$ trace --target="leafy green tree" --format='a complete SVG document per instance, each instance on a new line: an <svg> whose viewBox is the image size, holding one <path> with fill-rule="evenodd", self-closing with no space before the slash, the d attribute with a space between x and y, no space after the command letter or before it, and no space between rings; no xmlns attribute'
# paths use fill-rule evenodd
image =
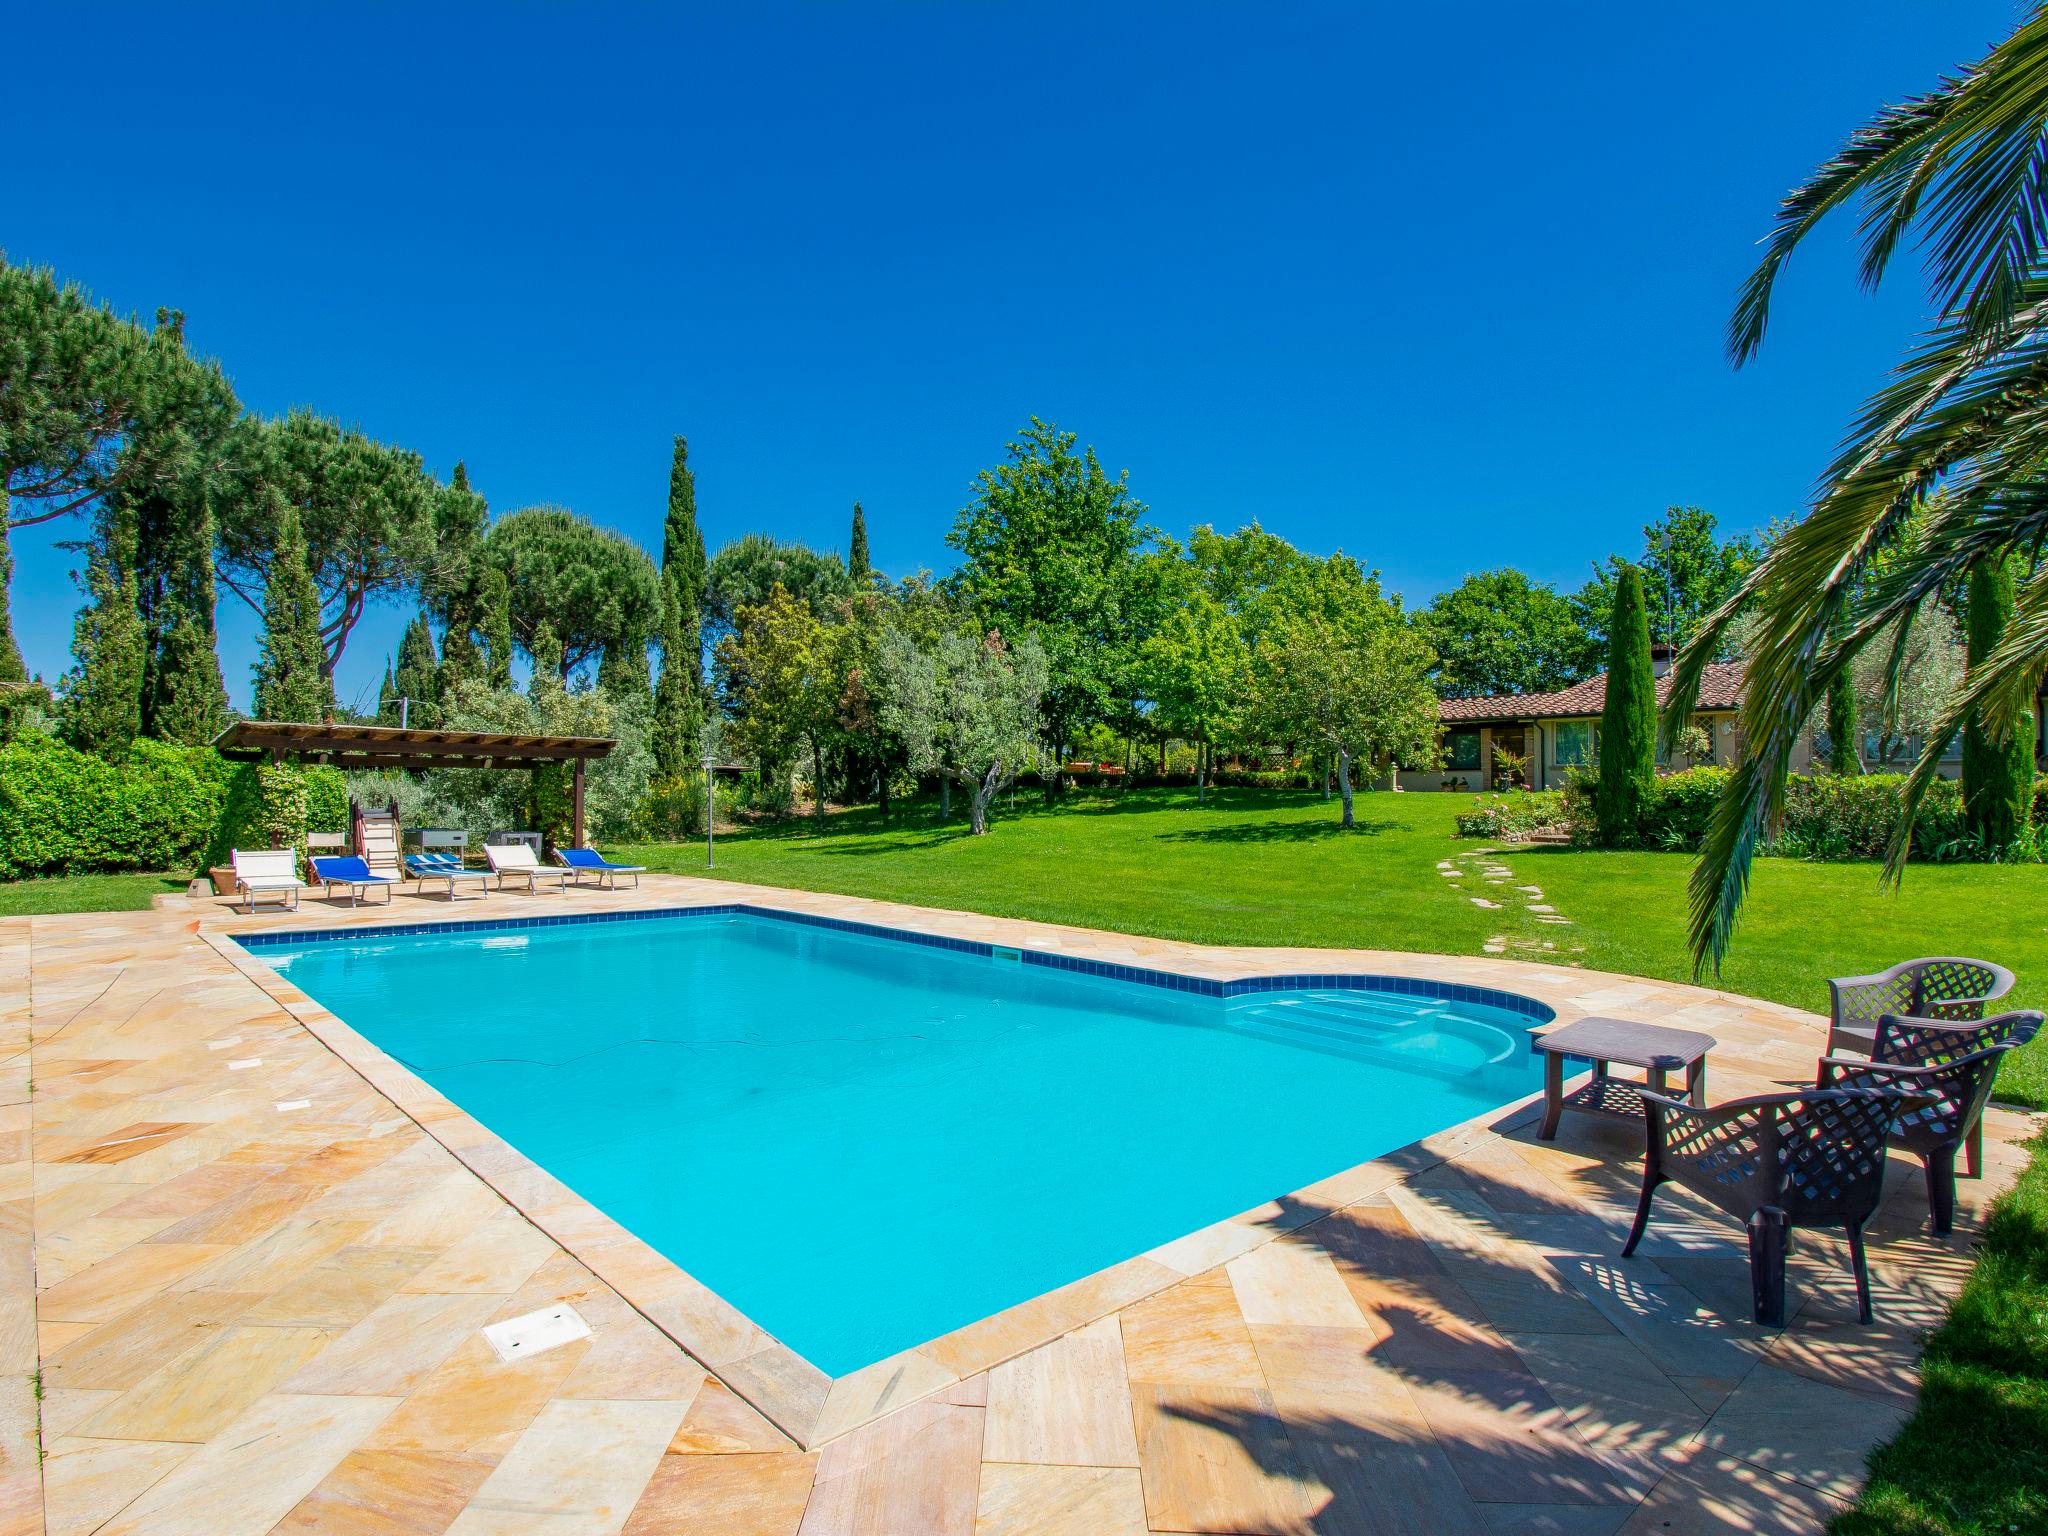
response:
<svg viewBox="0 0 2048 1536"><path fill-rule="evenodd" d="M821 622L806 603L776 585L762 604L740 608L732 633L722 638L715 653L720 690L732 707L731 735L757 761L764 783L779 781L800 754L808 754L813 765L816 814L823 817L826 785L825 755L833 745L845 679L842 662L844 636L837 627Z"/></svg>
<svg viewBox="0 0 2048 1536"><path fill-rule="evenodd" d="M102 516L96 536L86 544L87 568L82 583L88 600L75 619L73 647L75 669L65 682L62 714L67 738L79 750L118 760L140 735L144 660L143 631L136 604L133 520L124 510L115 507Z"/></svg>
<svg viewBox="0 0 2048 1536"><path fill-rule="evenodd" d="M998 793L1041 764L1040 718L1050 667L1035 636L1009 646L996 631L980 636L949 629L925 644L899 627L886 631L878 649L883 719L904 743L912 772L935 772L947 783L959 783L970 792L970 831L977 836L987 832L989 809Z"/></svg>
<svg viewBox="0 0 2048 1536"><path fill-rule="evenodd" d="M1786 779L1807 720L1840 669L1917 612L1928 595L1957 587L1980 560L2038 546L2048 527L2048 498L2042 495L2048 415L2042 408L2042 338L2048 326L2048 236L2036 170L2048 148L2048 9L2033 5L2013 33L1983 59L1871 119L1781 204L1762 259L1744 286L1729 324L1729 352L1739 366L1761 347L1779 274L1806 237L1836 210L1860 202L1863 285L1877 287L1900 250L1923 251L1933 323L1852 424L1806 517L1779 537L1734 601L1713 615L1675 671L1666 724L1694 709L1705 667L1742 608L1757 614L1745 671L1741 756L1718 808L1692 882L1691 936L1696 964L1719 963L1731 941L1757 844L1783 809ZM1976 714L2000 737L2026 714L2048 653L2048 596L2036 576L2020 599L2007 640L1978 667L1929 733L1909 780L1888 866L1896 877L1910 848L1913 813L1939 773L1942 746ZM1896 646L1887 664L1896 679L1907 664Z"/></svg>
<svg viewBox="0 0 2048 1536"><path fill-rule="evenodd" d="M1197 587L1139 646L1138 667L1144 692L1164 733L1199 743L1197 766L1198 803L1205 802L1209 746L1231 726L1249 686L1250 658L1234 620L1208 592Z"/></svg>
<svg viewBox="0 0 2048 1536"><path fill-rule="evenodd" d="M1126 472L1112 478L1104 472L1092 448L1076 452L1077 437L1034 417L1002 463L977 475L974 498L959 514L947 541L962 557L953 588L985 629L1038 637L1050 672L1042 703L1045 738L1057 748L1114 709L1136 640L1123 620L1138 553L1152 535L1143 520L1147 509L1130 494Z"/></svg>
<svg viewBox="0 0 2048 1536"><path fill-rule="evenodd" d="M1690 641L1704 620L1735 594L1763 554L1759 542L1748 534L1721 538L1715 516L1698 507L1674 506L1643 529L1643 553L1634 560L1612 555L1569 602L1584 642L1578 667L1582 676L1606 649L1622 569L1633 565L1642 584L1652 642L1680 648Z"/></svg>
<svg viewBox="0 0 2048 1536"><path fill-rule="evenodd" d="M655 697L652 738L658 776L669 780L687 772L692 764L703 717L702 628L707 564L704 542L697 518L693 475L688 466L686 439L678 433L674 441L660 575L662 592L662 669Z"/></svg>
<svg viewBox="0 0 2048 1536"><path fill-rule="evenodd" d="M1553 589L1510 567L1468 575L1459 586L1436 596L1416 621L1437 657L1434 681L1440 696L1461 698L1554 691L1578 679L1589 644L1573 613L1572 604Z"/></svg>
<svg viewBox="0 0 2048 1536"><path fill-rule="evenodd" d="M387 698L380 700L379 723L389 725L407 724L416 728L432 728L440 723L441 680L432 627L424 611L417 614L402 634L394 668L387 674Z"/></svg>
<svg viewBox="0 0 2048 1536"><path fill-rule="evenodd" d="M2002 850L2010 847L2030 823L2034 768L2032 714L2011 716L2001 733L1979 716L1973 716L1963 729L1961 773L1965 821L1986 848ZM2010 627L2016 597L2010 558L1994 555L1978 561L1970 573L1965 614L1969 666L1981 668L2005 638Z"/></svg>
<svg viewBox="0 0 2048 1536"><path fill-rule="evenodd" d="M1274 587L1273 622L1254 653L1256 677L1254 728L1273 738L1305 742L1334 757L1342 803L1342 827L1355 828L1352 764L1364 763L1377 775L1401 764L1416 768L1435 762L1440 752L1436 694L1428 681L1434 653L1379 589L1378 580L1341 553L1325 561L1304 561L1286 571Z"/></svg>
<svg viewBox="0 0 2048 1536"><path fill-rule="evenodd" d="M646 638L660 622L662 594L654 564L636 543L560 507L535 507L513 512L495 523L482 544L478 559L504 576L509 596L509 623L514 639L535 657L534 641L543 624L550 628L561 649L561 677L612 650L628 653L637 645L644 670Z"/></svg>
<svg viewBox="0 0 2048 1536"><path fill-rule="evenodd" d="M847 564L849 578L858 589L870 584L873 572L869 556L868 536L862 505L856 501L853 510Z"/></svg>
<svg viewBox="0 0 2048 1536"><path fill-rule="evenodd" d="M704 616L715 638L732 629L739 608L761 606L776 586L804 602L821 620L854 591L851 578L837 556L760 534L748 534L722 548L709 562L705 580Z"/></svg>
<svg viewBox="0 0 2048 1536"><path fill-rule="evenodd" d="M293 507L306 545L306 560L319 598L323 668L330 679L355 627L371 605L415 588L431 597L449 587L468 560L465 542L446 526L476 513L475 497L459 506L426 472L418 455L376 443L361 433L308 413L295 412L278 421L247 420L238 432L219 486L221 578L231 590L260 612L280 540L274 513L279 504ZM444 555L444 537L455 552Z"/></svg>
<svg viewBox="0 0 2048 1536"><path fill-rule="evenodd" d="M314 723L330 717L334 707L331 676L321 635L321 603L309 564L297 507L278 494L273 509L275 523L264 596L262 637L255 672L254 704L256 716L263 720Z"/></svg>
<svg viewBox="0 0 2048 1536"><path fill-rule="evenodd" d="M486 564L478 578L479 602L485 664L485 680L490 688L502 691L512 688L514 644L511 620L510 589L505 571Z"/></svg>
<svg viewBox="0 0 2048 1536"><path fill-rule="evenodd" d="M1657 708L1646 603L1640 572L1627 565L1618 574L1608 630L1608 667L1598 749L1598 782L1593 800L1599 840L1608 847L1626 846L1637 837L1642 815L1654 787L1657 725Z"/></svg>
<svg viewBox="0 0 2048 1536"><path fill-rule="evenodd" d="M1188 558L1211 596L1240 621L1255 621L1264 608L1266 596L1278 585L1283 575L1307 559L1287 541L1266 531L1255 521L1232 534L1220 535L1210 525L1199 525L1189 533ZM1256 641L1256 622L1247 624L1246 642Z"/></svg>

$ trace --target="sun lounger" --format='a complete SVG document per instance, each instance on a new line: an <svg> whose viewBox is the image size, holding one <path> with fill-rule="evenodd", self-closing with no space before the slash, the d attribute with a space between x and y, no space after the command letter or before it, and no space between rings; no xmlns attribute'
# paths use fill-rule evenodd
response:
<svg viewBox="0 0 2048 1536"><path fill-rule="evenodd" d="M523 879L529 892L538 892L542 880L552 879L558 891L566 892L567 869L541 865L534 850L524 843L488 844L484 850L492 872L498 876L501 890L510 879Z"/></svg>
<svg viewBox="0 0 2048 1536"><path fill-rule="evenodd" d="M474 880L482 884L484 894L488 894L490 871L468 869L456 853L423 851L408 856L406 862L411 875L420 882L423 888L430 881L447 881L449 901L456 900L456 885L458 881Z"/></svg>
<svg viewBox="0 0 2048 1536"><path fill-rule="evenodd" d="M298 878L295 854L289 849L272 850L232 850L231 857L237 892L247 896L247 909L252 915L259 899L272 899L283 905L287 899L292 910L297 910L299 893L307 886Z"/></svg>
<svg viewBox="0 0 2048 1536"><path fill-rule="evenodd" d="M337 885L347 888L350 893L350 903L353 907L370 888L384 888L387 892L387 903L392 900L392 890L400 882L392 877L373 872L363 858L351 855L340 857L316 857L311 861L315 878L324 885L329 896Z"/></svg>
<svg viewBox="0 0 2048 1536"><path fill-rule="evenodd" d="M632 874L634 887L637 888L639 874L645 872L644 867L612 863L592 848L557 848L555 856L558 863L569 872L574 883L581 884L585 874L597 875L600 888L616 889L616 877L622 874Z"/></svg>

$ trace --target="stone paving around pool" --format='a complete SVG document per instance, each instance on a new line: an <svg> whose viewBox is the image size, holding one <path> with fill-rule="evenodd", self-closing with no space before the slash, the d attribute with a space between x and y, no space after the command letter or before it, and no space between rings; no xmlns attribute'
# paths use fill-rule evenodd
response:
<svg viewBox="0 0 2048 1536"><path fill-rule="evenodd" d="M1329 970L1429 976L1536 996L1566 1019L1600 1010L1710 1031L1716 1097L1808 1081L1825 1032L1817 1017L1705 990L1496 958L1214 948L661 875L636 892L429 900L241 916L211 901L167 901L158 912L0 920L0 1535L202 1536L717 1532L743 1536L1121 1536L1125 1533L1539 1533L1817 1531L1856 1489L1866 1451L1910 1412L1918 1339L1962 1282L1983 1204L2015 1176L2033 1117L1995 1110L1987 1122L1987 1177L1963 1183L1955 1239L1931 1240L1917 1168L1898 1160L1871 1251L1878 1324L1859 1328L1838 1243L1801 1234L1788 1329L1750 1326L1745 1246L1734 1223L1671 1193L1638 1258L1617 1258L1638 1184L1640 1132L1575 1116L1545 1145L1526 1104L1473 1122L1187 1237L835 1384L803 1378L798 1360L399 1069L218 936L239 931L739 901L1218 977ZM565 1301L590 1324L591 1336L510 1364L482 1329Z"/></svg>

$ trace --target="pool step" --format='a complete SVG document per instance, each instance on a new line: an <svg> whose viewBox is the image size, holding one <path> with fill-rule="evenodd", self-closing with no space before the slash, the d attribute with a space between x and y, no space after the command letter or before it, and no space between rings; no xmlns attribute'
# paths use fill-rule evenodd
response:
<svg viewBox="0 0 2048 1536"><path fill-rule="evenodd" d="M1438 1009L1418 1010L1418 1000L1351 993L1310 993L1231 1007L1226 1017L1228 1029L1305 1049L1385 1064L1443 1079L1464 1078L1486 1069L1485 1063L1450 1063L1435 1056L1419 1039L1455 1022Z"/></svg>

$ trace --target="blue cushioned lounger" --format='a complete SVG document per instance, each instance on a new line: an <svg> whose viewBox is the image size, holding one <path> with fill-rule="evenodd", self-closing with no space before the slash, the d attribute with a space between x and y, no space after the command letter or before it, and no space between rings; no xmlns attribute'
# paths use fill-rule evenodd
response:
<svg viewBox="0 0 2048 1536"><path fill-rule="evenodd" d="M316 857L311 860L315 878L322 883L330 894L335 885L349 888L351 905L355 905L369 888L381 887L387 889L387 902L391 900L390 889L401 882L395 879L372 872L363 858L356 856Z"/></svg>
<svg viewBox="0 0 2048 1536"><path fill-rule="evenodd" d="M406 863L411 874L424 886L431 881L446 881L448 885L448 899L456 900L456 882L468 880L481 883L484 895L488 893L489 871L468 869L457 854L442 852L419 852L407 856Z"/></svg>
<svg viewBox="0 0 2048 1536"><path fill-rule="evenodd" d="M555 855L559 864L570 872L575 882L580 884L583 874L597 874L601 888L616 888L616 876L623 874L630 874L637 889L638 874L644 872L644 867L612 863L591 848L558 848Z"/></svg>

